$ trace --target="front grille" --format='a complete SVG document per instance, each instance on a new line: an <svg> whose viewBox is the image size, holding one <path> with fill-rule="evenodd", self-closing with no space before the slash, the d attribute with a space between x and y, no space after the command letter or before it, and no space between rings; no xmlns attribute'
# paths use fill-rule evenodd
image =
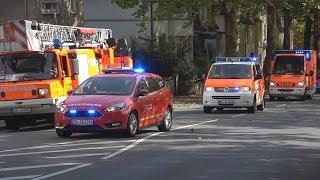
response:
<svg viewBox="0 0 320 180"><path fill-rule="evenodd" d="M212 96L213 99L240 99L240 96Z"/></svg>
<svg viewBox="0 0 320 180"><path fill-rule="evenodd" d="M71 111L67 111L65 114L66 117L101 117L102 115L103 114L97 111L94 112L96 113L90 113L87 111L77 111L74 113L69 112Z"/></svg>
<svg viewBox="0 0 320 180"><path fill-rule="evenodd" d="M224 92L229 93L227 92L231 93L235 92L239 92L240 88L236 87L218 87L214 88L214 91L217 92Z"/></svg>

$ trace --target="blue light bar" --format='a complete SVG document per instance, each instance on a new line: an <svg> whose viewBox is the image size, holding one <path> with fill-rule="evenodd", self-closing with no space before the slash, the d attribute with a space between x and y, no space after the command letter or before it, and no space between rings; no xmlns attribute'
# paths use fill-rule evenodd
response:
<svg viewBox="0 0 320 180"><path fill-rule="evenodd" d="M72 114L76 114L78 112L75 110L70 110L69 112Z"/></svg>
<svg viewBox="0 0 320 180"><path fill-rule="evenodd" d="M62 42L60 38L56 38L52 40L54 41L53 42L54 48L60 48L62 46Z"/></svg>
<svg viewBox="0 0 320 180"><path fill-rule="evenodd" d="M277 50L273 51L273 54L300 54L305 55L305 56L308 61L311 60L312 52L311 50Z"/></svg>
<svg viewBox="0 0 320 180"><path fill-rule="evenodd" d="M88 110L88 113L91 114L95 114L96 111L94 110Z"/></svg>
<svg viewBox="0 0 320 180"><path fill-rule="evenodd" d="M133 70L137 73L141 73L145 72L145 70L141 68L138 68Z"/></svg>

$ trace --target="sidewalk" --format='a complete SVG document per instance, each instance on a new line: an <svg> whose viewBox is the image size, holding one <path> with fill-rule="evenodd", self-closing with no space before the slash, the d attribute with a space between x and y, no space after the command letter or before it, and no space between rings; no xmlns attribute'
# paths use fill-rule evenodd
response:
<svg viewBox="0 0 320 180"><path fill-rule="evenodd" d="M175 96L174 99L174 110L184 110L191 109L202 108L202 96L196 95L192 95L190 96Z"/></svg>

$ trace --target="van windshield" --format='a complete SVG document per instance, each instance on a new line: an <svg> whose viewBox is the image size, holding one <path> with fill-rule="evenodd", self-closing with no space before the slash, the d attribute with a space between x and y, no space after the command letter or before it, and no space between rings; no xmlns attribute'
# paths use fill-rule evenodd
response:
<svg viewBox="0 0 320 180"><path fill-rule="evenodd" d="M54 53L48 53L33 52L29 53L17 54L6 55L0 56L0 82L11 82L20 81L37 80L41 80L54 78L58 76L58 68Z"/></svg>
<svg viewBox="0 0 320 180"><path fill-rule="evenodd" d="M304 73L304 57L302 56L278 56L275 61L273 72L274 74L283 75L287 74L296 75L303 75Z"/></svg>
<svg viewBox="0 0 320 180"><path fill-rule="evenodd" d="M251 65L249 64L215 64L210 71L208 78L211 79L248 79L252 78L252 74Z"/></svg>

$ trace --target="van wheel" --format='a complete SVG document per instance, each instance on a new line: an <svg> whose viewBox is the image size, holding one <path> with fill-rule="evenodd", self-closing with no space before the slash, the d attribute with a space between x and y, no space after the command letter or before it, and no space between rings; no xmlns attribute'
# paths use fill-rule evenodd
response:
<svg viewBox="0 0 320 180"><path fill-rule="evenodd" d="M212 109L214 108L205 106L203 108L204 112L208 114L212 113Z"/></svg>
<svg viewBox="0 0 320 180"><path fill-rule="evenodd" d="M72 134L71 130L56 129L56 133L59 137L64 138L70 138Z"/></svg>
<svg viewBox="0 0 320 180"><path fill-rule="evenodd" d="M138 129L138 115L137 117L136 113L132 112L133 113L130 113L128 121L127 130L126 134L130 137L132 137L136 136Z"/></svg>
<svg viewBox="0 0 320 180"><path fill-rule="evenodd" d="M220 107L218 107L217 110L218 112L222 112L224 108Z"/></svg>
<svg viewBox="0 0 320 180"><path fill-rule="evenodd" d="M255 113L255 112L257 108L256 102L256 98L254 98L253 101L253 105L252 106L248 108L248 113L252 113L251 114Z"/></svg>
<svg viewBox="0 0 320 180"><path fill-rule="evenodd" d="M257 110L262 111L264 110L265 106L265 101L263 99L261 104L257 106Z"/></svg>
<svg viewBox="0 0 320 180"><path fill-rule="evenodd" d="M158 130L161 132L165 132L170 131L172 124L172 113L170 109L171 108L167 108L167 109L164 115L163 120L159 126L158 125Z"/></svg>
<svg viewBox="0 0 320 180"><path fill-rule="evenodd" d="M9 130L18 130L20 127L19 120L15 117L8 117L5 119L6 129Z"/></svg>

